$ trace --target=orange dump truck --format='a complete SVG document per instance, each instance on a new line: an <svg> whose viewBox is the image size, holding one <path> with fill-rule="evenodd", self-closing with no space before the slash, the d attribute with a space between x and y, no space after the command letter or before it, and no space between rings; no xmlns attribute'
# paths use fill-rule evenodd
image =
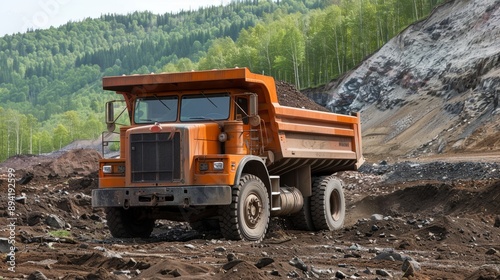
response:
<svg viewBox="0 0 500 280"><path fill-rule="evenodd" d="M345 215L345 201L341 183L332 173L345 170L355 170L362 162L360 122L359 115L350 116L283 106L279 105L274 78L252 73L247 68L179 73L104 77L102 87L123 96L130 119L130 125L120 127L120 157L100 160L99 188L92 191L92 205L96 208L105 208L109 229L114 237L149 237L157 219L187 221L196 227L217 223L225 239L259 241L266 235L270 216L284 216L297 228L307 230L333 230L342 228ZM113 131L115 118L112 101L106 105L106 122Z"/></svg>

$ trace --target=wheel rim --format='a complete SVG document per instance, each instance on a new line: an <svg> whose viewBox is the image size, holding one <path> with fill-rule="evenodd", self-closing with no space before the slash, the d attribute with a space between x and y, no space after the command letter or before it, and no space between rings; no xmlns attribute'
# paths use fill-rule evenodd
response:
<svg viewBox="0 0 500 280"><path fill-rule="evenodd" d="M330 199L330 214L333 220L336 221L340 219L341 214L341 210L340 206L341 202L340 193L337 191L335 190L331 192Z"/></svg>
<svg viewBox="0 0 500 280"><path fill-rule="evenodd" d="M256 228L258 224L261 219L261 214L263 210L262 203L260 197L256 194L254 193L250 193L246 198L244 203L245 223L249 228L254 229Z"/></svg>

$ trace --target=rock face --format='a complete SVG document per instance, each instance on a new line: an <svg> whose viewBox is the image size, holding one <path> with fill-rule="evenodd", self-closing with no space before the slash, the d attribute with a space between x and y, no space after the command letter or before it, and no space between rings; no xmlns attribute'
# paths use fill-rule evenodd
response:
<svg viewBox="0 0 500 280"><path fill-rule="evenodd" d="M500 148L499 102L500 88L500 1L468 0L457 0L448 2L440 6L427 18L410 26L352 71L339 79L332 82L324 88L330 97L326 105L332 112L345 113L361 111L365 153L368 157L380 155L399 157L404 156L413 157L428 154L458 152L486 152Z"/></svg>

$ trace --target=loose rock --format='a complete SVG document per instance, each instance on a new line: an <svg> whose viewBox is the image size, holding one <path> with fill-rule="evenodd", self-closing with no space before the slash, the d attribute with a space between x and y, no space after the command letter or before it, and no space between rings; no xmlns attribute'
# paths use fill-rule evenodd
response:
<svg viewBox="0 0 500 280"><path fill-rule="evenodd" d="M416 267L420 267L417 265L413 266L415 262L408 260L410 259L405 259L402 266L403 276L403 277L407 277L414 276L417 269Z"/></svg>
<svg viewBox="0 0 500 280"><path fill-rule="evenodd" d="M236 259L236 257L234 253L229 253L227 256L227 260L230 262Z"/></svg>
<svg viewBox="0 0 500 280"><path fill-rule="evenodd" d="M50 214L45 220L45 223L51 227L54 228L60 229L64 228L66 223L58 216L54 214Z"/></svg>
<svg viewBox="0 0 500 280"><path fill-rule="evenodd" d="M372 259L379 260L403 261L403 258L401 254L392 252L384 252L386 251L382 252Z"/></svg>
<svg viewBox="0 0 500 280"><path fill-rule="evenodd" d="M300 259L296 257L293 258L293 259L289 261L289 264L303 271L307 271L308 269L306 264Z"/></svg>
<svg viewBox="0 0 500 280"><path fill-rule="evenodd" d="M348 275L343 272L339 270L335 273L335 277L340 279L344 279L349 277Z"/></svg>
<svg viewBox="0 0 500 280"><path fill-rule="evenodd" d="M373 221L383 221L384 217L383 215L379 214L373 214L370 219Z"/></svg>
<svg viewBox="0 0 500 280"><path fill-rule="evenodd" d="M39 271L37 271L33 272L33 273L29 275L27 279L30 280L44 280L48 279L43 273Z"/></svg>
<svg viewBox="0 0 500 280"><path fill-rule="evenodd" d="M264 258L261 258L255 265L256 267L260 269L274 262L274 259L270 258L266 258L268 257Z"/></svg>
<svg viewBox="0 0 500 280"><path fill-rule="evenodd" d="M492 248L491 248L487 250L485 254L490 255L494 255L498 253L498 251L496 249Z"/></svg>
<svg viewBox="0 0 500 280"><path fill-rule="evenodd" d="M380 275L386 277L391 277L392 279L392 275L390 273L383 269L377 269L376 272L377 275Z"/></svg>
<svg viewBox="0 0 500 280"><path fill-rule="evenodd" d="M227 271L228 270L232 269L232 268L240 263L245 262L242 260L235 259L235 260L229 262L222 266L223 269Z"/></svg>
<svg viewBox="0 0 500 280"><path fill-rule="evenodd" d="M0 238L0 253L5 254L5 253L9 253L10 251L11 244L9 244L9 239L5 238Z"/></svg>

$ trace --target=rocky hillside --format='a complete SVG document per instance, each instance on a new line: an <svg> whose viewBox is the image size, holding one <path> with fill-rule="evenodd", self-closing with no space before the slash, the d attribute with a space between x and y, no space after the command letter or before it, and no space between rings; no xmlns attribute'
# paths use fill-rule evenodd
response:
<svg viewBox="0 0 500 280"><path fill-rule="evenodd" d="M500 85L500 13L500 0L456 0L450 1L435 9L428 18L412 25L403 31L351 72L327 85L325 90L328 94L327 107L335 112L346 113L354 111L361 111L362 117L365 156L370 160L407 157L419 157L444 153L498 153L500 149L500 109L499 105Z"/></svg>

